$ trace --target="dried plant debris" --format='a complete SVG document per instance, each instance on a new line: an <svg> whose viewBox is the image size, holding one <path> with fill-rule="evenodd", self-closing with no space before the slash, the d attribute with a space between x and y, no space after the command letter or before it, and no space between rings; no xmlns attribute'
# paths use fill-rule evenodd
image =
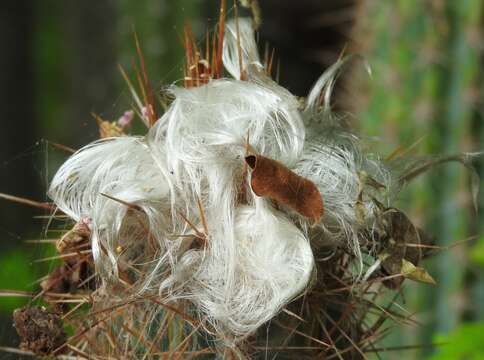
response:
<svg viewBox="0 0 484 360"><path fill-rule="evenodd" d="M88 223L85 221L80 221L69 231L62 236L56 243L56 250L61 254L65 254L77 250L85 244L89 244L90 235L91 233Z"/></svg>
<svg viewBox="0 0 484 360"><path fill-rule="evenodd" d="M62 311L67 309L66 304L58 301L63 298L61 294L74 294L88 290L94 290L96 286L95 283L95 274L90 239L91 231L87 220L84 219L79 222L70 230L65 233L55 244L56 249L63 262L53 269L40 284L44 294L43 298L48 302L58 311Z"/></svg>
<svg viewBox="0 0 484 360"><path fill-rule="evenodd" d="M381 261L382 270L387 275L394 275L401 274L403 277L388 279L383 283L392 288L400 286L405 278L432 284L436 284L431 276L422 268L417 267L423 256L421 244L423 239L429 238L424 235L423 231L414 226L405 214L397 209L391 208L384 210L381 216L382 227L379 240L379 244L380 248L378 256Z"/></svg>
<svg viewBox="0 0 484 360"><path fill-rule="evenodd" d="M295 210L300 214L312 220L314 224L319 223L324 211L323 201L316 185L311 181L296 174L279 162L259 155L248 155L245 159L250 168L253 170L251 174L251 188L257 196L266 197L276 201L279 205L285 205Z"/></svg>
<svg viewBox="0 0 484 360"><path fill-rule="evenodd" d="M341 58L319 78L305 100L298 98L275 82L259 56L251 19L236 19L225 23L225 6L222 2L219 24L201 51L187 26L184 39L186 53L184 87L172 85L162 95L170 100L160 118L156 93L150 87L139 42L136 43L141 66L136 75L141 96L124 70L120 69L133 95L134 112L126 112L115 124L98 118L101 139L78 150L62 165L50 183L49 195L68 220L72 230L64 231L55 244L60 262L41 283L42 290L37 296L63 315L52 322L57 332L50 343L40 345L25 333L32 309L17 313L16 322L26 348L45 355L58 346L75 356L114 359L199 358L245 359L262 357L347 359L364 358L366 352L375 351L375 343L389 331L389 320L401 325L415 321L397 305L403 295L397 290L392 301L384 303L391 289L399 289L404 279L435 283L422 264L430 238L411 223L410 218L394 206L400 190L415 176L443 162L455 159L470 167L467 155L416 162L399 151L386 158L369 151L358 136L347 129L342 118L331 111L330 100L335 80L348 59ZM145 136L130 136L126 130L135 113L148 128ZM63 325L72 327L74 334L67 339L61 336ZM48 316L46 310L38 310L32 316ZM246 6L256 6L257 1L244 1Z"/></svg>
<svg viewBox="0 0 484 360"><path fill-rule="evenodd" d="M14 325L21 340L20 348L26 350L30 351L38 355L49 355L55 350L59 349L66 342L66 335L63 329L63 323L57 314L47 310L45 307L33 306L35 307L27 307L15 310L13 314Z"/></svg>
<svg viewBox="0 0 484 360"><path fill-rule="evenodd" d="M99 116L95 114L92 114L98 124L99 128L99 132L100 138L105 138L121 136L126 134L126 132L129 128L134 117L134 111L128 110L116 121L111 122L103 119Z"/></svg>

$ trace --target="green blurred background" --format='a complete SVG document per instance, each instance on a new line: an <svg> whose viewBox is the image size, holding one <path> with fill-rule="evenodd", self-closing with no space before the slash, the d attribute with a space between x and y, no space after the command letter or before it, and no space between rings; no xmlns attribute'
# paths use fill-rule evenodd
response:
<svg viewBox="0 0 484 360"><path fill-rule="evenodd" d="M350 114L353 125L373 149L387 153L400 144L409 145L420 139L415 154L449 153L484 150L484 1L477 0L260 0L263 16L259 40L262 49L267 43L276 49L282 83L297 95L304 95L322 71L338 57L342 50L363 55L373 70L369 78L361 65L356 64L340 78L335 97L335 108ZM95 112L104 118L114 120L130 107L130 97L118 69L118 63L131 72L135 58L133 34L136 30L145 54L149 74L156 89L180 80L183 57L181 38L184 22L189 21L200 39L206 30L214 28L218 4L216 0L3 0L0 7L0 192L44 201L49 179L67 155L51 146L54 142L77 148L97 138L97 127L89 113ZM479 194L477 214L473 208L468 172L457 165L445 165L420 178L404 192L398 205L408 213L411 219L434 235L437 244L443 246L477 235L474 239L437 255L425 264L438 283L437 287L409 284L404 286L405 301L400 304L415 316L420 325L396 328L381 346L390 347L449 342L444 346L383 353L382 359L484 359L484 193ZM24 240L45 237L46 219L37 217L43 212L20 205L0 201L0 288L32 290L37 286L35 282L47 269L48 265L31 262L53 252L48 246L25 244ZM0 345L15 346L17 341L11 322L11 311L25 302L21 298L1 298L0 303ZM482 159L474 163L480 175L484 177L484 163ZM0 352L1 359L10 357Z"/></svg>

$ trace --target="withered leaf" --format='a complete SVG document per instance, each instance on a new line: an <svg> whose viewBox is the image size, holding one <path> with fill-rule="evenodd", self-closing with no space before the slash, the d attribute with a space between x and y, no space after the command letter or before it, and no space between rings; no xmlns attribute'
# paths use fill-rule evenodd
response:
<svg viewBox="0 0 484 360"><path fill-rule="evenodd" d="M435 280L432 277L424 268L416 266L403 258L402 262L401 273L407 278L416 281L434 285L436 284Z"/></svg>
<svg viewBox="0 0 484 360"><path fill-rule="evenodd" d="M289 207L296 211L303 216L311 219L315 224L319 222L324 212L324 207L321 195L315 184L311 181L296 174L278 161L259 155L250 155L245 158L248 165L252 170L251 183L252 189L257 196L270 198L278 203Z"/></svg>
<svg viewBox="0 0 484 360"><path fill-rule="evenodd" d="M382 268L384 272L389 275L394 275L403 273L402 267L404 262L408 262L417 266L422 258L422 249L420 246L421 242L426 239L422 230L417 228L402 211L394 208L384 209L381 219L383 229L381 229L382 234L380 239L382 247L380 257L382 260ZM410 279L410 276L391 278L383 283L390 288L395 288L399 287L406 277Z"/></svg>
<svg viewBox="0 0 484 360"><path fill-rule="evenodd" d="M404 258L400 258L397 254L390 255L387 253L382 253L378 256L382 262L382 266L386 273L393 275L401 274L402 277L390 279L386 280L384 283L387 287L392 288L396 288L402 283L404 278L405 278L424 283L435 285L436 283L432 277L424 268L416 266L411 262Z"/></svg>

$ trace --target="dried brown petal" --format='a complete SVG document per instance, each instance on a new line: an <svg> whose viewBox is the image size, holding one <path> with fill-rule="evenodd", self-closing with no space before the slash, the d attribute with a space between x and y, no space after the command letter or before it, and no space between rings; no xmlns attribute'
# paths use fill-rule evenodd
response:
<svg viewBox="0 0 484 360"><path fill-rule="evenodd" d="M259 155L250 155L245 158L248 165L252 170L251 181L251 185L252 189L256 195L269 198L283 205L290 207L302 215L313 220L314 223L318 223L324 212L324 207L321 195L315 184L309 180L294 173L278 161Z"/></svg>

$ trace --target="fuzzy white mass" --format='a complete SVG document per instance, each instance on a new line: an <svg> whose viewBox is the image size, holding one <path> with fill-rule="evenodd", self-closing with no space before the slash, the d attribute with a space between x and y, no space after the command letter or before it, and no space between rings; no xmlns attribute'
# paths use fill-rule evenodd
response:
<svg viewBox="0 0 484 360"><path fill-rule="evenodd" d="M89 219L92 232L92 246L96 270L103 282L103 289L116 298L127 296L113 290L122 273L130 273L130 296L156 294L161 302L187 298L194 304L208 329L225 338L240 339L252 333L261 325L272 318L288 303L305 292L315 274L313 252L308 234L313 230L307 220L283 208L275 208L271 201L256 196L246 184L247 202L242 204L238 199L242 183L249 184L243 172L247 138L253 151L279 161L298 174L312 180L318 187L325 205L325 214L317 228L324 240L347 247L360 259L360 253L357 235L362 224L354 209L361 188L360 172L364 170L391 189L391 177L379 161L368 159L358 148L356 138L341 128L329 110L329 97L340 62L328 70L316 84L304 106L293 95L266 76L259 57L250 20L239 19L239 29L245 80L241 80L235 22L227 24L223 61L233 79L218 79L196 88L170 87L175 99L166 112L144 137L125 136L97 141L79 150L64 163L52 180L49 194L60 209L75 220ZM182 217L189 219L201 232L205 232L198 200L206 220L205 246L192 246L197 232ZM371 219L373 203L367 200L362 204L365 215ZM136 205L139 210L133 209L102 194Z"/></svg>

